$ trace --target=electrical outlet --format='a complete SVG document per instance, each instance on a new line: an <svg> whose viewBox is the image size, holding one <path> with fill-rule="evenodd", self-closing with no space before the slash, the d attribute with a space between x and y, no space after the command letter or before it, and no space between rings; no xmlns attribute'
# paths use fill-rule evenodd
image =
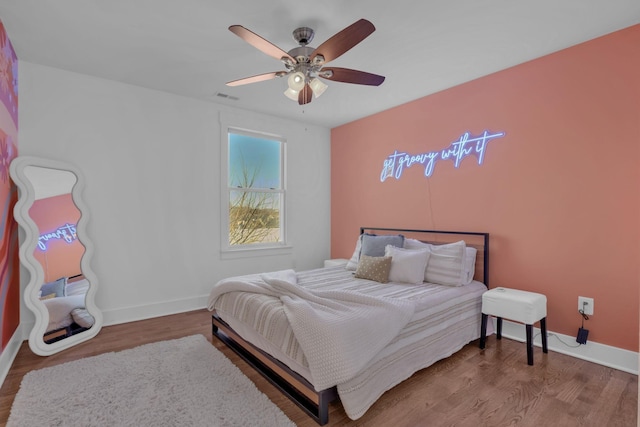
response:
<svg viewBox="0 0 640 427"><path fill-rule="evenodd" d="M594 299L580 296L578 298L578 311L582 310L586 315L593 315L594 313Z"/></svg>

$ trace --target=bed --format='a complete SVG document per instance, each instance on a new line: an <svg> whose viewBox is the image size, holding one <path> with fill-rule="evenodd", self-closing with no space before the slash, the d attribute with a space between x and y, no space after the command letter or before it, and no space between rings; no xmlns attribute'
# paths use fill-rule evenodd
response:
<svg viewBox="0 0 640 427"><path fill-rule="evenodd" d="M296 272L289 270L224 279L212 287L208 307L212 312L212 332L295 402L321 425L328 423L328 404L339 397L348 416L357 420L387 390L411 376L415 372L449 356L480 336L481 297L488 287L489 233L456 232L363 227L354 249L354 254L347 265Z"/></svg>
<svg viewBox="0 0 640 427"><path fill-rule="evenodd" d="M85 305L85 300L89 285L89 281L82 275L78 275L71 277L63 277L52 282L46 283L41 286L40 297L41 301L47 308L49 316L49 322L44 337L44 342L50 344L88 329L93 325L94 319L87 311Z"/></svg>

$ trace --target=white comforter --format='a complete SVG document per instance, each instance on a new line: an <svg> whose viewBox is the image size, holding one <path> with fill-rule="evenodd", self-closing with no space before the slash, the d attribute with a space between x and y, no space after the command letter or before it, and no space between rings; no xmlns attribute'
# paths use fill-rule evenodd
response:
<svg viewBox="0 0 640 427"><path fill-rule="evenodd" d="M215 285L210 295L208 307L212 311L216 299L224 293L240 291L259 293L278 297L282 302L288 319L295 335L307 359L314 386L319 391L348 381L361 371L388 343L392 341L412 317L415 307L411 301L372 296L344 290L311 291L297 286L297 278L294 270L285 270L280 272L231 278L222 280Z"/></svg>

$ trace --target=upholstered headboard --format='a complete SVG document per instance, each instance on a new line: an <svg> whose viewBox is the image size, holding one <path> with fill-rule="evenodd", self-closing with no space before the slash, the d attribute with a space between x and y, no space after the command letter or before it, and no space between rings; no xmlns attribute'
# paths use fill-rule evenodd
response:
<svg viewBox="0 0 640 427"><path fill-rule="evenodd" d="M364 227L360 227L360 233L385 234L401 234L408 238L416 239L427 243L436 244L446 244L464 240L467 246L477 249L474 279L483 283L489 288L489 233L449 231L406 229L392 228Z"/></svg>

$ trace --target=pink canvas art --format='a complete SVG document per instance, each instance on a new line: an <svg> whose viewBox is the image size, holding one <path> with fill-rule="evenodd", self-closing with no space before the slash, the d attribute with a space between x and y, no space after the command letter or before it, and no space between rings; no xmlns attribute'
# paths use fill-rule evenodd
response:
<svg viewBox="0 0 640 427"><path fill-rule="evenodd" d="M18 119L18 80L17 71L18 61L3 24L0 21L0 201L2 201L0 223L0 330L1 335L0 344L0 351L4 349L19 324L19 274L17 225L13 217L13 209L17 199L17 190L9 176L9 166L11 162L17 155Z"/></svg>

